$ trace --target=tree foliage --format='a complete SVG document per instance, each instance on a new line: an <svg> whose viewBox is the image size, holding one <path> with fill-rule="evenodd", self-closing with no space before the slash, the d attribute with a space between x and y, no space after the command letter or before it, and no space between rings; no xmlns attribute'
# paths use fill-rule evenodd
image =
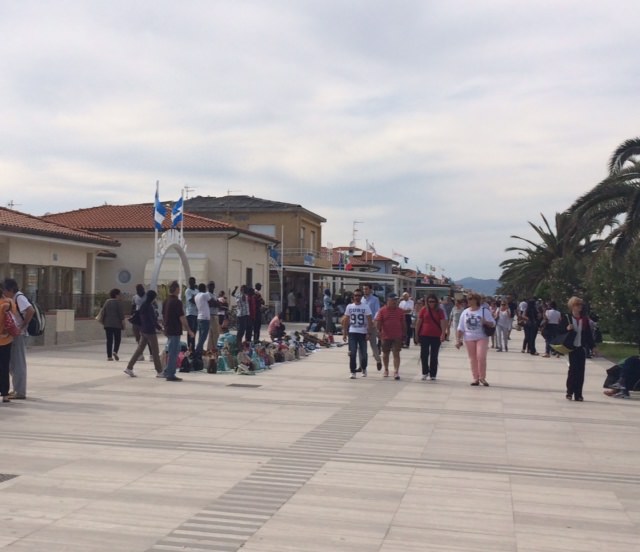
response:
<svg viewBox="0 0 640 552"><path fill-rule="evenodd" d="M609 333L615 340L620 341L634 343L640 346L640 252L639 248L634 248L624 259L616 260L611 250L597 259L591 272L587 286L587 291L591 301L592 310L596 311L600 319L600 326Z"/></svg>

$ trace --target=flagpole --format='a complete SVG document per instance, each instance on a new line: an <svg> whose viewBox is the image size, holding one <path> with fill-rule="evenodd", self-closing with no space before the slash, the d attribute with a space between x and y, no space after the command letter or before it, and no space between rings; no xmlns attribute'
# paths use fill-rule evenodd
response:
<svg viewBox="0 0 640 552"><path fill-rule="evenodd" d="M158 249L158 231L157 227L155 223L155 212L156 206L154 201L154 262L157 257ZM159 180L157 180L156 183L156 192L155 197L159 199Z"/></svg>
<svg viewBox="0 0 640 552"><path fill-rule="evenodd" d="M183 234L184 228L183 229L184 223L184 187L181 192L181 198L182 208L180 226L180 234L181 238L183 238Z"/></svg>

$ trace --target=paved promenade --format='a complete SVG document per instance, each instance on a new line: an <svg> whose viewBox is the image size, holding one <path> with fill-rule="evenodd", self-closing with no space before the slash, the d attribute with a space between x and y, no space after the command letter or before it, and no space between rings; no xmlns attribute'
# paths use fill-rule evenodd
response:
<svg viewBox="0 0 640 552"><path fill-rule="evenodd" d="M29 352L29 399L0 406L0 549L15 552L137 552L158 551L331 552L516 551L521 552L638 550L640 546L640 400L612 400L601 393L606 361L588 361L584 403L570 402L564 398L565 361L520 354L521 334L515 333L511 353L489 352L488 388L472 387L465 353L448 344L442 351L438 382L420 382L417 347L402 351L401 380L383 379L374 364L367 379L348 380L346 348L324 349L300 361L281 364L257 376L185 374L182 384L155 379L152 362L139 363L135 380L121 373L134 347L131 340L123 342L120 362L106 362L103 343Z"/></svg>

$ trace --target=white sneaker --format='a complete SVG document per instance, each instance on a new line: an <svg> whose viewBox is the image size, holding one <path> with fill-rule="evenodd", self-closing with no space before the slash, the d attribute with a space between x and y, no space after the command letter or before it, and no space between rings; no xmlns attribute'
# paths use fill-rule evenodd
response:
<svg viewBox="0 0 640 552"><path fill-rule="evenodd" d="M123 372L131 377L137 377L135 373L134 373L132 369L126 368Z"/></svg>
<svg viewBox="0 0 640 552"><path fill-rule="evenodd" d="M351 373L350 377L348 378L351 379L356 379L356 375L355 373Z"/></svg>
<svg viewBox="0 0 640 552"><path fill-rule="evenodd" d="M423 375L421 379L424 381L425 381L429 378L428 377L427 375Z"/></svg>
<svg viewBox="0 0 640 552"><path fill-rule="evenodd" d="M367 377L367 370L363 370L362 373L362 377Z"/></svg>

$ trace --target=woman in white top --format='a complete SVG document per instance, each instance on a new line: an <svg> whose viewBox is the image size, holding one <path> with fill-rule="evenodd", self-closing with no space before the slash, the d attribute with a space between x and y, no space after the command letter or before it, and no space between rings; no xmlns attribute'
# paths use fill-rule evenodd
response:
<svg viewBox="0 0 640 552"><path fill-rule="evenodd" d="M544 313L544 321L545 323L543 332L543 336L545 339L545 353L543 357L549 358L551 353L552 353L551 344L552 339L558 334L558 328L562 315L557 309L556 301L551 301L549 304L549 308Z"/></svg>
<svg viewBox="0 0 640 552"><path fill-rule="evenodd" d="M464 342L467 349L473 380L470 385L475 386L481 385L490 386L486 380L486 368L488 345L489 339L485 332L484 327L495 327L495 321L489 310L481 306L481 296L476 293L472 293L468 298L469 307L462 312L457 330L457 342L456 346L458 349L462 346L464 337Z"/></svg>
<svg viewBox="0 0 640 552"><path fill-rule="evenodd" d="M508 334L512 327L512 319L510 310L506 299L501 300L499 308L495 311L496 326L497 352L502 352L503 350L508 353Z"/></svg>

